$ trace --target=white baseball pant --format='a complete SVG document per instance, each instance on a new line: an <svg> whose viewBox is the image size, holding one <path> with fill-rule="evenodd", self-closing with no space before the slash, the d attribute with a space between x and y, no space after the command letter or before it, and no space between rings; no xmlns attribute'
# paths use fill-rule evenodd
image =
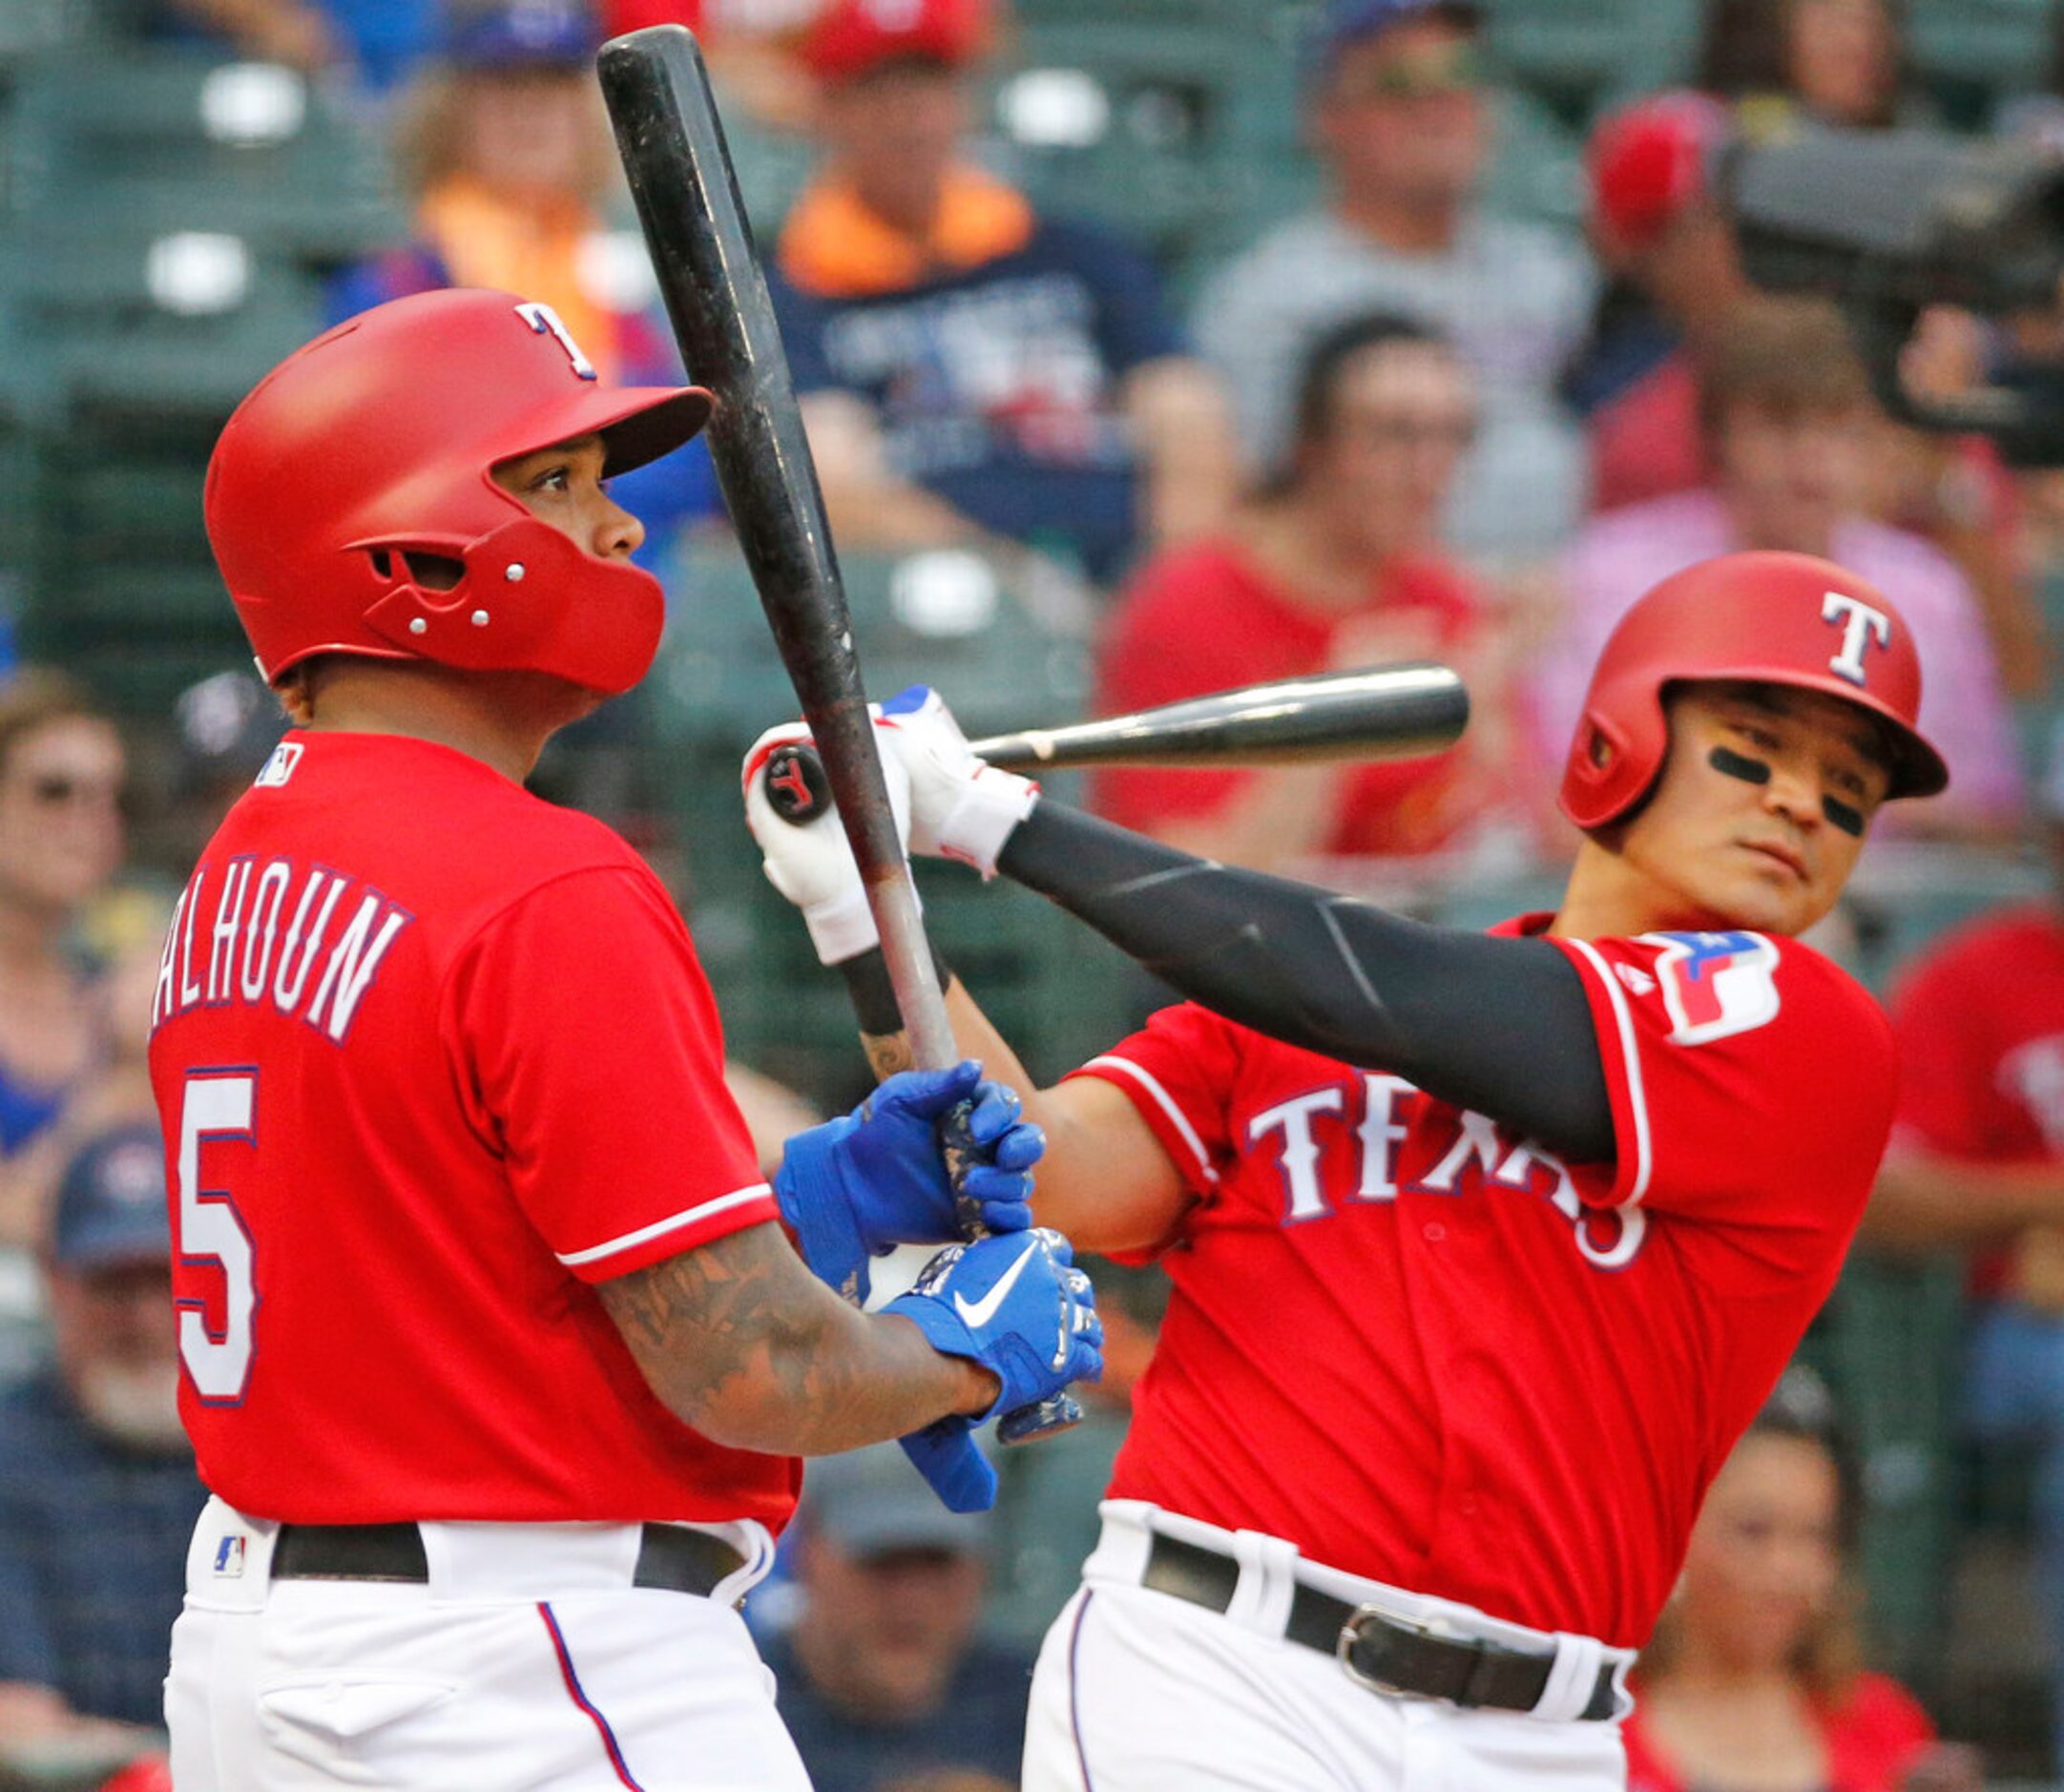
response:
<svg viewBox="0 0 2064 1792"><path fill-rule="evenodd" d="M428 1584L269 1578L275 1528L211 1499L194 1533L184 1611L174 1628L166 1707L177 1792L305 1792L346 1785L447 1792L462 1787L535 1792L808 1792L809 1780L774 1705L774 1684L732 1602L767 1573L772 1541L756 1522L707 1527L741 1552L747 1565L706 1597L632 1587L638 1526L424 1523Z"/></svg>
<svg viewBox="0 0 2064 1792"><path fill-rule="evenodd" d="M1281 1635L1294 1579L1302 1578L1337 1596L1383 1605L1405 1616L1446 1618L1457 1634L1548 1646L1554 1640L1449 1602L1408 1594L1300 1560L1293 1545L1249 1532L1234 1533L1137 1502L1106 1501L1101 1543L1084 1567L1084 1584L1049 1631L1032 1681L1022 1789L1026 1792L1625 1792L1626 1765L1617 1723L1458 1707L1443 1699L1391 1696L1355 1682L1336 1660ZM1234 1555L1241 1562L1239 1591L1225 1615L1139 1585L1154 1531ZM1631 1655L1581 1639L1588 1671L1570 1677L1592 1685L1600 1665L1631 1662Z"/></svg>

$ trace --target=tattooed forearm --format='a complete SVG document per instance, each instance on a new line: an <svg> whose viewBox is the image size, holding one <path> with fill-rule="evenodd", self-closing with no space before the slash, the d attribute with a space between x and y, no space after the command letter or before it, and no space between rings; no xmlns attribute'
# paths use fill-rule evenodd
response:
<svg viewBox="0 0 2064 1792"><path fill-rule="evenodd" d="M875 1034L863 1031L861 1040L870 1068L878 1081L886 1080L889 1076L915 1067L914 1055L907 1033L902 1031L886 1034Z"/></svg>
<svg viewBox="0 0 2064 1792"><path fill-rule="evenodd" d="M599 1285L597 1292L656 1394L678 1416L720 1444L782 1453L824 1454L903 1435L950 1412L982 1410L995 1398L995 1379L968 1361L935 1353L915 1326L898 1318L865 1316L842 1302L809 1273L776 1227L761 1224Z"/></svg>

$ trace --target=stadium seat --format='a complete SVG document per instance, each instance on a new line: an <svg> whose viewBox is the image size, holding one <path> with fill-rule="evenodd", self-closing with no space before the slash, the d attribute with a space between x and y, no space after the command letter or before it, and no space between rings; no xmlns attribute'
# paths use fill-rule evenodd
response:
<svg viewBox="0 0 2064 1792"><path fill-rule="evenodd" d="M396 220L384 192L383 165L370 133L338 115L322 93L293 72L274 65L225 61L217 53L163 49L40 61L25 71L12 103L10 206L17 218L69 219L90 210L99 234L156 237L181 231L228 233L320 265L344 261L393 238Z"/></svg>
<svg viewBox="0 0 2064 1792"><path fill-rule="evenodd" d="M0 409L39 427L52 427L76 405L95 405L103 414L204 411L219 420L271 364L320 329L323 314L318 281L291 261L225 233L172 232L157 237L72 232L42 226L0 231L0 330L13 350L0 361Z"/></svg>
<svg viewBox="0 0 2064 1792"><path fill-rule="evenodd" d="M1992 93L2024 91L2041 85L2050 73L2057 45L2052 0L1914 0L1908 10L1906 31L1909 53L1923 74L1934 80L1974 85Z"/></svg>
<svg viewBox="0 0 2064 1792"><path fill-rule="evenodd" d="M1015 44L1012 68L997 84L995 117L1007 168L1046 210L1102 218L1171 266L1223 240L1228 217L1243 217L1252 205L1251 183L1267 178L1263 163L1295 108L1291 58L1222 17L1199 16L1178 31L1162 22L1107 10L1100 15L1046 24L1029 18Z"/></svg>
<svg viewBox="0 0 2064 1792"><path fill-rule="evenodd" d="M1606 95L1647 91L1685 78L1699 38L1700 0L1486 0L1488 48L1502 75L1550 104L1573 125L1581 125Z"/></svg>

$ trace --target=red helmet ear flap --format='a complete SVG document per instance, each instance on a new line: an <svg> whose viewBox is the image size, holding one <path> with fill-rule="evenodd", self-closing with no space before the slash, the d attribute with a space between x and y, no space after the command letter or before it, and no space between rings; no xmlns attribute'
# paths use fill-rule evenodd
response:
<svg viewBox="0 0 2064 1792"><path fill-rule="evenodd" d="M462 575L450 591L433 591L404 575L363 615L367 628L404 652L466 671L533 669L612 696L629 689L644 676L657 651L664 619L664 597L657 578L628 562L604 560L587 552L558 530L533 517L513 519L463 550Z"/></svg>

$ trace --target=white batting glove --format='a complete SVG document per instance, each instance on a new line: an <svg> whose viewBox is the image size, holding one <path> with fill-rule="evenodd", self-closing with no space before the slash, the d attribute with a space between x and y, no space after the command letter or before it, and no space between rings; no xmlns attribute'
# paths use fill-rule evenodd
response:
<svg viewBox="0 0 2064 1792"><path fill-rule="evenodd" d="M827 799L814 817L799 823L783 819L769 800L763 774L769 759L780 746L810 740L808 726L798 721L765 731L745 756L740 774L747 824L762 853L764 873L778 891L801 910L821 963L832 967L874 948L880 942L863 883L838 814ZM910 816L910 783L895 752L884 750L881 758L898 831L907 849ZM877 738L886 749L885 732Z"/></svg>
<svg viewBox="0 0 2064 1792"><path fill-rule="evenodd" d="M1011 831L1032 812L1040 792L1034 781L990 765L973 754L960 726L937 693L925 686L912 686L880 706L883 738L907 776L912 806L907 846L916 854L955 860L975 867L985 880L994 876L997 859Z"/></svg>

